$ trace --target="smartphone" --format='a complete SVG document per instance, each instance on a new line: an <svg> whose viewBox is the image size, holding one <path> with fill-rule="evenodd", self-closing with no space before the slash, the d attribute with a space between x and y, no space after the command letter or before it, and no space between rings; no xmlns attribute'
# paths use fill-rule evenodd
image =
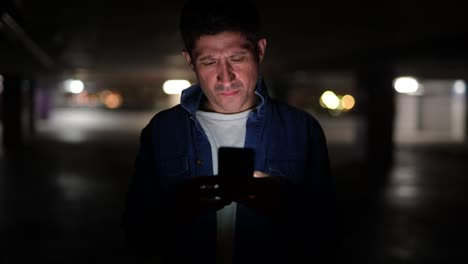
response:
<svg viewBox="0 0 468 264"><path fill-rule="evenodd" d="M223 178L224 184L224 189L228 192L235 192L239 190L249 179L253 177L255 156L255 150L249 148L221 147L218 150L218 175Z"/></svg>

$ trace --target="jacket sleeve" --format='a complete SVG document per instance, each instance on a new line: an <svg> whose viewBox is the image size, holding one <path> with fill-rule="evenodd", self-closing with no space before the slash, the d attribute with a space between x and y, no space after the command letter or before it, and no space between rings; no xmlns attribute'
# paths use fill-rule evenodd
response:
<svg viewBox="0 0 468 264"><path fill-rule="evenodd" d="M306 227L307 233L307 244L312 250L305 250L305 259L321 262L329 261L333 254L331 252L335 238L335 220L335 199L333 179L331 173L328 149L325 135L321 126L315 118L313 118L309 128L309 137L310 141L309 152L306 169L306 188L304 191Z"/></svg>
<svg viewBox="0 0 468 264"><path fill-rule="evenodd" d="M134 165L134 174L131 180L127 194L124 213L122 219L122 226L125 236L125 240L127 247L134 256L143 259L157 258L158 254L156 246L158 235L158 228L161 224L158 215L158 211L160 214L160 205L161 201L159 192L159 178L155 173L154 160L155 160L153 148L152 135L152 122L142 130L140 137L140 143L139 150Z"/></svg>

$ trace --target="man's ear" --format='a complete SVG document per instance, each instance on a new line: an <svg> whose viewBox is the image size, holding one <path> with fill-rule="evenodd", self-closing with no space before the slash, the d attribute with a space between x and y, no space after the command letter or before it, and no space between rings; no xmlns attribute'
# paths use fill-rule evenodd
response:
<svg viewBox="0 0 468 264"><path fill-rule="evenodd" d="M194 65L193 65L191 56L189 52L185 50L183 50L182 53L186 62L191 68L193 71L194 69Z"/></svg>
<svg viewBox="0 0 468 264"><path fill-rule="evenodd" d="M257 53L259 61L260 64L263 60L265 53L266 49L267 41L265 38L261 38L263 39L258 40L257 45Z"/></svg>

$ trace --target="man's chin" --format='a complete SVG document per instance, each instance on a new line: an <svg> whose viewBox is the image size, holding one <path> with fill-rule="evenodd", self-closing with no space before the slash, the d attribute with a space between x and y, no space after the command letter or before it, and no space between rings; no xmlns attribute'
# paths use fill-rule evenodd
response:
<svg viewBox="0 0 468 264"><path fill-rule="evenodd" d="M233 98L230 100L226 100L229 101L221 105L221 110L225 113L237 113L242 111L242 104L238 103L240 102L235 102L238 100L232 100Z"/></svg>
<svg viewBox="0 0 468 264"><path fill-rule="evenodd" d="M242 108L237 106L222 106L224 107L220 108L221 113L228 114L232 114L242 112Z"/></svg>

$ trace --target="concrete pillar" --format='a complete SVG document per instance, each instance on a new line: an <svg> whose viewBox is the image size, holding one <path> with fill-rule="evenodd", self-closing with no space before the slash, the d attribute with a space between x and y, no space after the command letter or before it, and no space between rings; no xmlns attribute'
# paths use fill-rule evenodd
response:
<svg viewBox="0 0 468 264"><path fill-rule="evenodd" d="M2 108L3 134L3 146L6 151L13 150L23 146L31 140L34 130L34 116L33 83L29 80L25 79L18 75L3 75L3 85L4 89L2 97L3 97Z"/></svg>
<svg viewBox="0 0 468 264"><path fill-rule="evenodd" d="M359 91L358 104L362 119L360 130L358 134L358 147L362 152L362 157L369 170L369 176L371 181L379 184L386 181L387 172L393 162L394 143L393 140L394 124L395 106L395 95L393 87L393 82L395 75L391 63L376 63L366 65L358 70L356 76L356 84Z"/></svg>

